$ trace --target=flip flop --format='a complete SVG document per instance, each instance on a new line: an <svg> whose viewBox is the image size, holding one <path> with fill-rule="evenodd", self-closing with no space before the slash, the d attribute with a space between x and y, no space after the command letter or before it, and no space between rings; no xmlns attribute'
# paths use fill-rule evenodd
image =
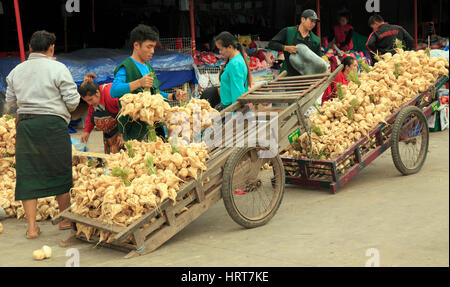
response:
<svg viewBox="0 0 450 287"><path fill-rule="evenodd" d="M27 230L25 235L26 239L35 239L39 237L41 233L40 227L38 227L38 236L36 237L28 237L28 230Z"/></svg>
<svg viewBox="0 0 450 287"><path fill-rule="evenodd" d="M72 224L73 223L69 222L70 224L68 226L60 227L59 225L59 230L67 230L72 229Z"/></svg>
<svg viewBox="0 0 450 287"><path fill-rule="evenodd" d="M67 230L72 229L72 227L70 224L69 226L61 227L59 227L59 230Z"/></svg>

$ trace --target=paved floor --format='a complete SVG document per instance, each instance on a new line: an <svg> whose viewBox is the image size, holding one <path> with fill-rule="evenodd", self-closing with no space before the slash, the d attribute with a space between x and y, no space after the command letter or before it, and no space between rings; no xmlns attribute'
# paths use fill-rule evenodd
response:
<svg viewBox="0 0 450 287"><path fill-rule="evenodd" d="M153 253L133 259L123 259L124 253L105 248L97 248L85 242L75 246L80 252L80 266L364 266L369 258L366 253L369 248L377 248L381 266L449 266L449 132L431 133L428 158L421 172L407 177L400 175L393 165L389 151L376 160L351 181L338 193L333 195L323 190L311 190L289 186L277 215L266 225L256 229L246 230L237 225L228 215L221 201ZM26 222L13 219L3 220L4 232L0 236L0 266L66 266L66 249L58 246L59 242L69 236L70 231L60 231L48 221L40 224L43 232L40 238L33 240L25 239ZM49 260L37 262L32 260L32 251L45 244L53 247L53 257Z"/></svg>

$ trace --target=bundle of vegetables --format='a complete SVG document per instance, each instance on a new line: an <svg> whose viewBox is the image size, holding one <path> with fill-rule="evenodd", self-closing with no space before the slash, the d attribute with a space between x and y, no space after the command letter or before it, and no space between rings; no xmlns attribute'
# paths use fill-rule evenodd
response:
<svg viewBox="0 0 450 287"><path fill-rule="evenodd" d="M189 141L193 139L194 131L199 133L204 129L211 126L213 123L212 119L218 112L210 106L209 101L198 99L191 99L188 104L176 107L171 107L164 99L161 95L153 95L147 92L125 95L120 99L122 107L119 116L129 115L133 121L139 120L146 122L153 126L155 122L166 122L169 135L175 132L178 134L187 134L188 131L190 135Z"/></svg>
<svg viewBox="0 0 450 287"><path fill-rule="evenodd" d="M16 175L16 171L14 167L15 161L15 157L1 158L0 156L0 206L5 210L7 217L12 217L16 216L18 209L22 207L21 201L15 201L15 193Z"/></svg>
<svg viewBox="0 0 450 287"><path fill-rule="evenodd" d="M134 141L127 142L126 146L127 150L113 155L107 159L108 170L89 165L86 159L82 160L74 169L75 186L72 190L72 204L71 209L74 213L96 219L106 224L113 224L121 226L128 226L147 213L158 208L166 199L170 199L175 204L178 191L182 182L198 177L199 172L206 170L206 161L208 155L204 144L192 144L188 146L174 146L169 143L165 143L159 140L149 143ZM101 241L111 242L114 238L111 234L77 223L77 230L79 234L83 233L88 240L94 235L98 235Z"/></svg>
<svg viewBox="0 0 450 287"><path fill-rule="evenodd" d="M207 100L195 99L191 99L189 103L185 106L173 107L167 112L166 117L166 122L169 135L170 135L174 132L177 134L182 134L187 132L185 131L189 131L190 136L190 140L192 140L195 133L199 133L203 130L213 125L213 118L218 115L218 111L212 108Z"/></svg>
<svg viewBox="0 0 450 287"><path fill-rule="evenodd" d="M21 202L14 201L15 193L16 172L15 167L15 137L16 133L15 122L15 118L9 115L5 115L0 118L0 205L4 210L7 216L12 217L16 216L17 210L22 206Z"/></svg>
<svg viewBox="0 0 450 287"><path fill-rule="evenodd" d="M136 94L127 94L120 98L120 102L122 107L119 116L130 116L133 121L140 120L149 124L153 126L155 122L160 122L164 120L165 114L170 107L168 103L164 101L164 98L159 94L153 95L149 92L144 92Z"/></svg>
<svg viewBox="0 0 450 287"><path fill-rule="evenodd" d="M15 137L16 133L15 122L15 118L9 115L5 115L0 118L0 157L10 156L14 156L15 152Z"/></svg>
<svg viewBox="0 0 450 287"><path fill-rule="evenodd" d="M397 54L393 55L388 53L381 56L381 61L377 62L369 72L363 72L360 76L352 75L348 86L340 86L340 97L324 103L319 112L311 115L312 130L311 143L306 133L297 142L285 152L283 156L299 158L333 159L340 155L362 137L367 136L369 132L393 113L420 93L425 91L436 82L440 75L448 75L448 60L441 58L431 58L422 51L404 51L397 48Z"/></svg>
<svg viewBox="0 0 450 287"><path fill-rule="evenodd" d="M206 161L209 157L204 143L198 144L183 145L181 139L179 146L173 143L164 143L159 139L155 142L151 142L147 143L143 142L133 141L128 142L127 150L113 155L107 160L110 169L119 168L123 170L128 169L128 179L131 181L144 175L151 175L156 173L160 170L169 170L181 179L185 181L193 179L197 179L199 172L206 170Z"/></svg>

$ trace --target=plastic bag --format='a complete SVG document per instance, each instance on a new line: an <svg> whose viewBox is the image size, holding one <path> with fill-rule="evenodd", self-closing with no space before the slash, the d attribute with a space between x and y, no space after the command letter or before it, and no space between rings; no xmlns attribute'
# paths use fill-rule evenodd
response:
<svg viewBox="0 0 450 287"><path fill-rule="evenodd" d="M74 147L77 151L86 152L87 152L87 147L85 143L83 143L79 140L71 137L71 142Z"/></svg>
<svg viewBox="0 0 450 287"><path fill-rule="evenodd" d="M305 75L320 74L326 72L328 67L326 62L322 58L317 55L304 44L297 44L297 53L289 56L289 60L291 64L300 74Z"/></svg>
<svg viewBox="0 0 450 287"><path fill-rule="evenodd" d="M440 116L441 132L449 127L449 110L448 106L446 106L441 109L443 110L440 110Z"/></svg>

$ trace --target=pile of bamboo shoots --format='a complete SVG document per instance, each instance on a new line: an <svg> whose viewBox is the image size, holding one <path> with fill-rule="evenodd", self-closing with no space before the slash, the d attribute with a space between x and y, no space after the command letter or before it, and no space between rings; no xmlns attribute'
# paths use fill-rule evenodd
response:
<svg viewBox="0 0 450 287"><path fill-rule="evenodd" d="M203 130L213 125L213 118L219 115L218 111L212 108L207 100L192 99L186 106L174 107L167 112L166 118L166 122L169 135L175 134L176 135L180 134L183 135L188 133L190 136L189 140L193 140L194 134L199 134Z"/></svg>
<svg viewBox="0 0 450 287"><path fill-rule="evenodd" d="M120 98L121 108L119 116L130 116L133 121L140 120L144 122L149 123L152 127L155 122L160 122L164 120L166 111L170 109L170 105L166 102L162 96L158 94L153 96L150 92L142 92L137 94L127 94Z"/></svg>
<svg viewBox="0 0 450 287"><path fill-rule="evenodd" d="M189 103L185 105L176 107L171 107L160 94L153 95L149 92L134 94L125 94L120 100L122 108L119 116L129 115L133 121L139 120L148 123L153 126L155 122L162 122L166 124L169 135L190 135L187 140L193 141L194 135L199 133L206 128L212 126L214 116L218 115L218 111L212 108L207 100L195 99L191 99Z"/></svg>
<svg viewBox="0 0 450 287"><path fill-rule="evenodd" d="M72 201L71 212L95 219L107 224L113 224L125 227L130 225L145 214L158 208L167 199L171 200L175 206L177 199L177 194L183 182L198 178L200 172L206 171L206 161L208 157L205 144L192 144L188 146L179 145L175 146L170 143L165 143L158 139L158 141L149 143L132 141L126 143L126 150L113 155L107 159L107 169L93 165L89 166L89 160L81 158L73 170L75 185L71 192ZM77 231L85 235L88 240L94 235L98 235L101 241L111 242L113 238L112 234L77 223Z"/></svg>
<svg viewBox="0 0 450 287"><path fill-rule="evenodd" d="M283 156L294 158L334 159L348 149L357 141L365 136L380 123L385 123L386 119L419 94L434 85L439 77L443 75L448 76L448 61L443 58L429 57L425 51L405 51L397 48L397 53L393 55L389 53L382 55L380 60L372 68L364 66L364 72L359 76L353 73L349 76L351 81L348 86L338 86L338 97L324 103L310 118L312 125L311 142L306 132L296 142L287 149Z"/></svg>
<svg viewBox="0 0 450 287"><path fill-rule="evenodd" d="M15 121L14 117L9 115L5 115L0 118L0 157L9 157L14 156L15 152L15 138L16 132Z"/></svg>

